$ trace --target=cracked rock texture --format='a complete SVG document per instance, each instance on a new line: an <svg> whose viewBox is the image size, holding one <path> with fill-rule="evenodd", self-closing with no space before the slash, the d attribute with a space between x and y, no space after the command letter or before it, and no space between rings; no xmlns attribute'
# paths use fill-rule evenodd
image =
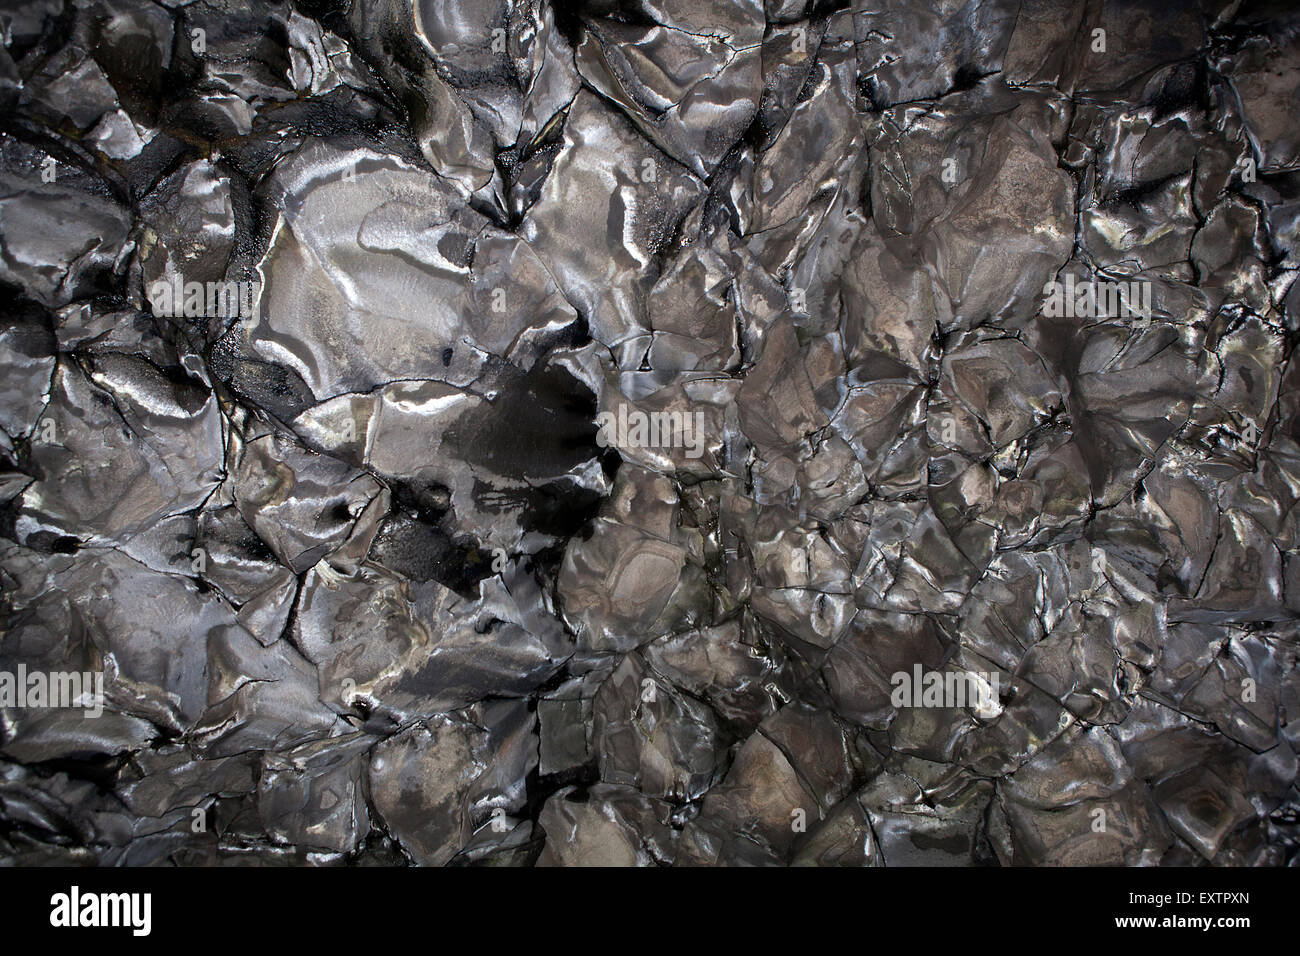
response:
<svg viewBox="0 0 1300 956"><path fill-rule="evenodd" d="M100 673L102 714L80 702L0 697L0 861L19 864L696 865L1295 865L1300 735L1300 258L1300 16L1287 2L784 0L8 0L0 5L0 674ZM898 697L900 679L984 675L990 699ZM1051 291L1112 285L1143 309L1052 303ZM251 293L240 310L213 297L242 283Z"/></svg>

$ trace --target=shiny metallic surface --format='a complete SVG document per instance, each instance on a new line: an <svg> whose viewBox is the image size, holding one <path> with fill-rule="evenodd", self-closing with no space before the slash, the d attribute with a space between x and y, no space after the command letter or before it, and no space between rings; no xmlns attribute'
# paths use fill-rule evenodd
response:
<svg viewBox="0 0 1300 956"><path fill-rule="evenodd" d="M1295 865L1300 844L1300 525L1300 283L1300 17L1284 3L1197 2L688 0L33 0L0 5L0 862L13 864L643 866Z"/></svg>

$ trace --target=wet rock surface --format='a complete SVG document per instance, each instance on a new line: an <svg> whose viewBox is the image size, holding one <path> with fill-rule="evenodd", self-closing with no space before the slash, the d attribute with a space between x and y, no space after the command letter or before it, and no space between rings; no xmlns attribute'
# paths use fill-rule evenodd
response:
<svg viewBox="0 0 1300 956"><path fill-rule="evenodd" d="M1292 358L1300 329L1299 16L1284 3L972 0L964 4L730 0L350 0L42 0L0 3L0 855L3 863L615 866L1284 865L1296 863L1300 729L1300 375Z"/></svg>

